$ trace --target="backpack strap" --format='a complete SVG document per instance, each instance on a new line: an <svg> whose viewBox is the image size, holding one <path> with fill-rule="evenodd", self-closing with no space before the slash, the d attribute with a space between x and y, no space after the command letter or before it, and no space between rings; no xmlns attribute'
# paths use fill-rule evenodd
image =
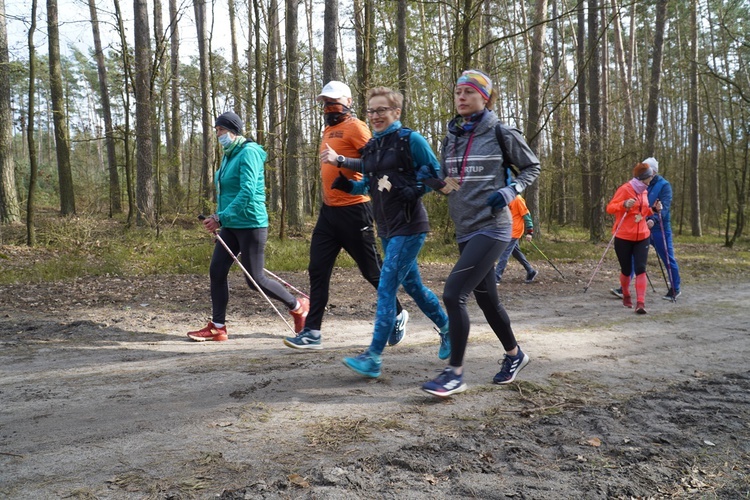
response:
<svg viewBox="0 0 750 500"><path fill-rule="evenodd" d="M519 174L519 170L515 164L511 163L504 139L504 131L507 127L502 122L498 121L496 124L495 129L496 138L501 150L503 157L503 167L506 173L506 185L510 185L512 178Z"/></svg>

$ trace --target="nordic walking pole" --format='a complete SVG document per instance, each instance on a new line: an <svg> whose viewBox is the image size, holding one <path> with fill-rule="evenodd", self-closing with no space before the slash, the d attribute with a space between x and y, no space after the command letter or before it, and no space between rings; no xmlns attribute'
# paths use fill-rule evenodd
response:
<svg viewBox="0 0 750 500"><path fill-rule="evenodd" d="M670 286L669 288L672 292L671 302L676 302L676 291L674 285L669 258L669 249L667 246L666 235L664 229L663 221L661 213L659 209L658 214L664 247L665 257L665 267L667 268L667 272L669 276ZM658 198L656 201L659 202Z"/></svg>
<svg viewBox="0 0 750 500"><path fill-rule="evenodd" d="M647 271L645 274L646 274L648 281L651 286L653 292L656 293L655 287L654 286L650 278L650 276Z"/></svg>
<svg viewBox="0 0 750 500"><path fill-rule="evenodd" d="M605 256L607 252L614 240L621 226L624 221L628 211L627 210L623 216L617 226L614 233L607 246L588 283L584 289L584 293L586 293L595 275L603 261Z"/></svg>
<svg viewBox="0 0 750 500"><path fill-rule="evenodd" d="M296 292L302 296L309 299L310 297L306 294L289 283L287 282L277 275L265 268L262 270L278 281L292 290ZM238 259L241 254L242 253L238 253L237 255Z"/></svg>
<svg viewBox="0 0 750 500"><path fill-rule="evenodd" d="M669 288L669 284L667 280L667 277L664 270L662 263L662 261L655 246L654 247L655 251L657 255L657 261L659 264L660 269L666 286Z"/></svg>
<svg viewBox="0 0 750 500"><path fill-rule="evenodd" d="M531 244L547 261L555 270L559 273L563 280L565 280L564 276L560 271L544 253L539 249L537 245L534 244L533 240L528 240Z"/></svg>
<svg viewBox="0 0 750 500"><path fill-rule="evenodd" d="M297 335L293 327L288 322L257 283L228 246L223 239L219 236L218 231L212 234L232 257L234 261L241 269L252 284L256 288L293 333L295 335ZM203 221L206 217L202 214L197 217Z"/></svg>
<svg viewBox="0 0 750 500"><path fill-rule="evenodd" d="M292 285L288 283L278 276L272 272L267 269L264 268L263 270L272 277L286 286L299 294L304 297L309 299L310 297Z"/></svg>

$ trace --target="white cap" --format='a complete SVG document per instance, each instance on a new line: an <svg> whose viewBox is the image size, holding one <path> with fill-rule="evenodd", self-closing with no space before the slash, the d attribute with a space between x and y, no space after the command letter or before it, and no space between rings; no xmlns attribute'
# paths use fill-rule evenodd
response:
<svg viewBox="0 0 750 500"><path fill-rule="evenodd" d="M658 162L655 158L651 157L650 157L641 162L646 164L652 169L654 174L658 174Z"/></svg>
<svg viewBox="0 0 750 500"><path fill-rule="evenodd" d="M321 94L318 95L316 99L318 101L322 101L324 97L326 97L334 99L338 99L343 97L347 98L351 98L352 94L349 86L342 82L333 80L326 84L323 88Z"/></svg>

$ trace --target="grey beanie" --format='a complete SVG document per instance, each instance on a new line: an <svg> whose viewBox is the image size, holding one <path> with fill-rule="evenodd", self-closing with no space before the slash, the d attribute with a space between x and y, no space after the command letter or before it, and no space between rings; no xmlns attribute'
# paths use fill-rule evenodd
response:
<svg viewBox="0 0 750 500"><path fill-rule="evenodd" d="M243 128L243 123L241 118L236 114L230 111L222 114L218 116L215 122L215 126L220 126L237 135L241 135Z"/></svg>

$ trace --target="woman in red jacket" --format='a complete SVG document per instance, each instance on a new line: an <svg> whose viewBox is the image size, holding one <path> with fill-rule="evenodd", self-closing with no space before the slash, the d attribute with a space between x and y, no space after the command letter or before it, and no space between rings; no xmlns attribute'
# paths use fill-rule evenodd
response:
<svg viewBox="0 0 750 500"><path fill-rule="evenodd" d="M635 312L639 314L646 314L645 305L645 297L647 286L646 266L649 247L650 231L645 218L661 210L661 202L657 199L653 207L649 207L647 188L654 175L652 168L647 163L638 163L633 170L633 178L618 188L614 196L606 207L607 213L615 215L615 222L613 226L614 247L621 269L620 281L623 292L623 305L632 309L632 301L630 293L630 283L634 266L635 273L636 307Z"/></svg>

